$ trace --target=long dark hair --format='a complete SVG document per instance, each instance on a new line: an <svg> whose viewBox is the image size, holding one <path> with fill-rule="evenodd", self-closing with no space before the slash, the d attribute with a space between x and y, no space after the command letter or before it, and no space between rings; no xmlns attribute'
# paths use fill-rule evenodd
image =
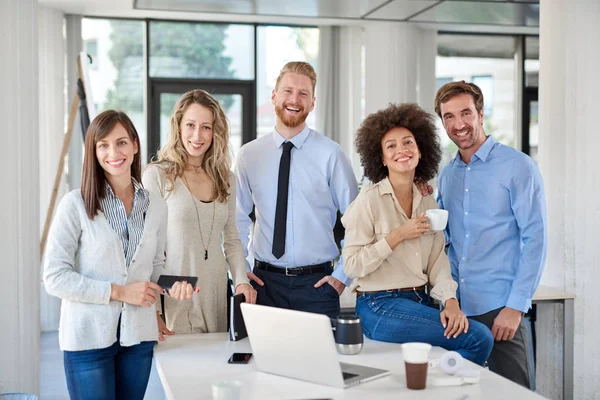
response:
<svg viewBox="0 0 600 400"><path fill-rule="evenodd" d="M139 136L130 118L123 112L112 110L108 110L98 114L91 123L87 131L84 148L84 157L82 175L81 194L83 198L87 215L92 221L100 209L100 201L104 197L106 189L106 179L103 168L100 165L96 156L96 144L110 133L119 122L124 127L127 132L129 137L140 149ZM134 156L134 158L131 168L131 176L139 182L141 182L141 161L140 150Z"/></svg>

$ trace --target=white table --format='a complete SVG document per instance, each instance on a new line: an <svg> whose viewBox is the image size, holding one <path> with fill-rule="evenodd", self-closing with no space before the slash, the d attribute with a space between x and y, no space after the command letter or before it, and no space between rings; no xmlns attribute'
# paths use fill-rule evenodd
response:
<svg viewBox="0 0 600 400"><path fill-rule="evenodd" d="M574 375L574 302L575 294L548 287L539 286L534 295L532 302L535 305L547 303L555 303L562 304L563 308L563 396L563 400L573 400L574 396L573 379Z"/></svg>
<svg viewBox="0 0 600 400"><path fill-rule="evenodd" d="M496 374L472 364L471 367L481 369L481 383L474 385L455 387L429 387L423 391L411 391L406 388L404 366L399 345L373 341L366 339L364 349L358 356L339 356L340 361L390 370L391 375L346 389L338 389L263 373L257 371L254 356L248 365L227 365L227 360L233 352L252 352L248 339L237 342L229 342L227 334L213 334L176 335L168 338L157 346L154 355L158 372L168 400L199 399L211 399L211 384L223 380L238 380L243 384L242 399L321 399L325 398L338 399L396 399L440 400L511 399L528 400L544 398ZM430 369L429 376L443 376L443 372L438 368ZM432 351L432 358L439 357L445 350L435 347Z"/></svg>

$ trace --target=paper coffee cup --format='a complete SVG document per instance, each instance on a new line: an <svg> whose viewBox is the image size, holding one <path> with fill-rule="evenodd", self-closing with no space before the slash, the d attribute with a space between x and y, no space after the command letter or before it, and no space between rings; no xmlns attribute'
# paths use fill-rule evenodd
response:
<svg viewBox="0 0 600 400"><path fill-rule="evenodd" d="M406 383L408 389L419 390L425 389L426 385L427 372L429 359L429 353L432 346L426 343L411 342L402 344L402 349L406 373Z"/></svg>
<svg viewBox="0 0 600 400"><path fill-rule="evenodd" d="M440 231L444 230L447 224L448 218L448 211L441 209L430 209L425 212L425 216L429 219L430 227L431 231Z"/></svg>

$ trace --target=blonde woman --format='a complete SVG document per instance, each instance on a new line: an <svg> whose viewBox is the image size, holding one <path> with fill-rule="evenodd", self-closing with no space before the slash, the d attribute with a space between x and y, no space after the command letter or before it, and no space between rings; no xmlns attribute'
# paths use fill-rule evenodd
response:
<svg viewBox="0 0 600 400"><path fill-rule="evenodd" d="M228 150L229 126L224 112L217 100L204 90L193 90L182 95L175 105L168 140L158 154L158 161L149 165L144 172L142 179L145 187L160 194L166 201L168 209L166 260L167 270L171 273L198 277L199 294L195 294L191 301L175 302L165 297L165 307L166 327L158 314L159 340L164 340L164 334L224 332L227 327L227 264L231 272L235 287L235 293L243 293L248 302L256 302L256 293L247 280L244 255L238 233L236 222L235 178L230 171L230 162Z"/></svg>

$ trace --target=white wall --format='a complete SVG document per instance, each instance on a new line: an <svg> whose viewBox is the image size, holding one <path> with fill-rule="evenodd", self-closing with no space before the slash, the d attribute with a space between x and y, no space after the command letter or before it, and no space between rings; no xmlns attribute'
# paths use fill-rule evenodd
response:
<svg viewBox="0 0 600 400"><path fill-rule="evenodd" d="M340 123L339 127L343 137L339 141L345 153L349 156L357 180L361 180L362 172L360 165L360 160L355 150L354 141L356 131L359 127L362 121L361 110L361 105L363 97L362 78L363 74L362 53L364 33L362 27L347 26L341 27L340 36L340 47L341 69L338 74L341 82L339 96L341 102L340 113Z"/></svg>
<svg viewBox="0 0 600 400"><path fill-rule="evenodd" d="M77 90L77 84L78 74L76 60L83 48L81 15L66 15L66 46L67 98L70 104ZM83 161L83 137L78 115L77 117L72 134L69 151L67 179L70 190L79 188L81 184L81 172Z"/></svg>
<svg viewBox="0 0 600 400"><path fill-rule="evenodd" d="M436 91L436 79L437 36L438 34L437 30L425 29L419 29L418 34L419 39L416 45L418 46L418 56L417 103L429 113L434 114L434 103Z"/></svg>
<svg viewBox="0 0 600 400"><path fill-rule="evenodd" d="M65 134L65 53L64 16L62 12L40 6L38 10L39 70L39 145L40 233L43 233L44 225L48 212L56 174ZM41 331L57 330L60 305L60 300L47 294L40 280L40 295ZM56 206L67 190L67 186L63 173L56 197Z"/></svg>
<svg viewBox="0 0 600 400"><path fill-rule="evenodd" d="M539 163L545 182L547 195L549 244L548 261L541 283L576 293L575 308L574 387L576 400L597 399L600 394L600 301L599 293L600 283L600 247L598 243L598 229L600 225L600 187L598 183L598 150L600 146L600 136L598 130L598 95L600 91L600 48L598 44L600 29L597 23L600 18L600 3L596 0L549 0L541 2L540 18ZM559 377L562 357L562 347L559 340L563 328L558 322L562 313L558 309L546 308L539 312L538 336L543 338L538 344L538 385L542 394L554 399L559 399L561 390Z"/></svg>
<svg viewBox="0 0 600 400"><path fill-rule="evenodd" d="M363 40L363 28L353 26L341 26L337 27L321 26L319 33L319 43L318 78L317 89L318 93L316 105L317 113L317 122L316 127L318 131L338 142L351 161L357 180L361 178L360 162L354 150L354 136L361 122L362 80L362 61L361 56Z"/></svg>
<svg viewBox="0 0 600 400"><path fill-rule="evenodd" d="M0 118L2 125L0 136L4 151L0 160L0 186L3 192L0 201L0 252L2 259L0 269L3 285L0 297L0 320L2 324L0 331L0 393L15 391L39 393L39 353L40 347L39 324L39 196L38 71L37 0L2 0L0 4L0 50L3 58L0 64Z"/></svg>
<svg viewBox="0 0 600 400"><path fill-rule="evenodd" d="M435 58L437 50L436 45L436 31L423 29L409 23L371 22L365 25L364 43L365 49L365 111L367 115L385 107L391 102L421 102L426 110L433 110L433 102L435 94Z"/></svg>
<svg viewBox="0 0 600 400"><path fill-rule="evenodd" d="M367 23L365 30L365 111L367 115L385 107L391 102L417 102L418 54L418 46L416 46L420 29L406 23L378 22Z"/></svg>

